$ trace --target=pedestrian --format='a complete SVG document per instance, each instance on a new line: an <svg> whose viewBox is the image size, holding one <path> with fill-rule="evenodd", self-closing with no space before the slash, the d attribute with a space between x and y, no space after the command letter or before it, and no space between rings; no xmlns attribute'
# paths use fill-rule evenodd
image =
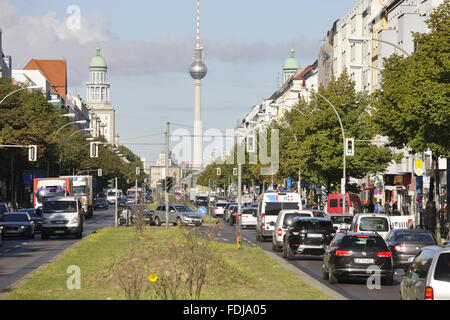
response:
<svg viewBox="0 0 450 320"><path fill-rule="evenodd" d="M375 207L373 203L373 201L370 201L368 205L368 213L374 213L375 211Z"/></svg>
<svg viewBox="0 0 450 320"><path fill-rule="evenodd" d="M404 216L405 215L409 215L409 207L407 202L404 202L402 207L403 211Z"/></svg>
<svg viewBox="0 0 450 320"><path fill-rule="evenodd" d="M399 215L398 206L396 201L395 201L392 206L392 215L396 216Z"/></svg>

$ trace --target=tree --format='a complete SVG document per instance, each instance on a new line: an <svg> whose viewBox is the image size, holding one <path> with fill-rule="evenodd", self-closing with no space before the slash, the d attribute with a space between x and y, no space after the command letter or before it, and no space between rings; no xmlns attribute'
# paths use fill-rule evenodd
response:
<svg viewBox="0 0 450 320"><path fill-rule="evenodd" d="M430 189L434 189L434 194L439 195L439 182L438 158L450 156L450 31L450 1L446 0L432 12L426 22L430 31L422 34L418 33L413 34L417 50L410 56L406 58L394 55L384 60L382 75L381 88L376 94L376 101L373 116L373 122L381 134L389 137L392 146L399 148L409 147L412 154L428 150L432 151L433 167ZM439 211L439 200L435 206ZM434 200L432 194L430 200Z"/></svg>
<svg viewBox="0 0 450 320"><path fill-rule="evenodd" d="M318 95L312 94L310 103L303 100L292 111L286 114L283 122L275 125L280 131L280 177L298 176L298 171L301 170L302 178L310 182L322 182L328 186L339 185L343 174L343 138L339 121L332 107L322 98ZM372 103L372 98L365 93L356 92L354 84L345 70L338 79L333 78L327 88L320 87L318 93L327 98L336 109L342 120L346 138L355 138L355 140L372 140L376 133L370 123L369 107ZM369 172L383 171L393 159L399 160L389 148L376 146L368 142L357 141L355 147L356 151L354 157L346 157L346 177L362 178Z"/></svg>

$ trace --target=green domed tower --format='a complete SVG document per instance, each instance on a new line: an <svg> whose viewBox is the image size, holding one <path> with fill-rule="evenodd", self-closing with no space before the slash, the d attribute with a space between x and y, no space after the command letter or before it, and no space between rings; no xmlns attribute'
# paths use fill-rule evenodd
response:
<svg viewBox="0 0 450 320"><path fill-rule="evenodd" d="M290 52L290 56L285 62L283 69L284 79L284 83L287 81L294 75L298 72L300 68L300 64L298 60L295 56L295 50L291 48Z"/></svg>

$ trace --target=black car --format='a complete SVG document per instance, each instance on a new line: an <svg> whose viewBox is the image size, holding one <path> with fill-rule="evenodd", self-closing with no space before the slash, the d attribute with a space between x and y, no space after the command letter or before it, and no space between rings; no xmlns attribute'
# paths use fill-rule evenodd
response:
<svg viewBox="0 0 450 320"><path fill-rule="evenodd" d="M94 201L94 209L103 209L108 210L109 206L109 204L106 198L96 198Z"/></svg>
<svg viewBox="0 0 450 320"><path fill-rule="evenodd" d="M428 246L437 245L437 241L432 233L426 230L406 229L394 229L387 234L385 240L392 254L394 267L407 269L416 255L423 247Z"/></svg>
<svg viewBox="0 0 450 320"><path fill-rule="evenodd" d="M16 213L6 213L1 217L0 222L0 226L2 238L11 237L25 237L28 239L33 239L35 236L35 227L33 222L28 214L23 212L18 212Z"/></svg>
<svg viewBox="0 0 450 320"><path fill-rule="evenodd" d="M207 196L197 196L195 202L196 206L207 206L209 202L209 200Z"/></svg>
<svg viewBox="0 0 450 320"><path fill-rule="evenodd" d="M42 213L41 209L31 208L29 209L21 209L21 212L27 212L30 217L31 221L34 221L35 231L41 231L42 223Z"/></svg>
<svg viewBox="0 0 450 320"><path fill-rule="evenodd" d="M374 272L369 269L375 267L381 278L381 282L392 286L394 274L392 254L383 238L378 233L370 233L345 232L337 234L328 247L323 257L322 276L324 280L329 280L333 284L344 278L358 277L359 278L366 278L373 276Z"/></svg>
<svg viewBox="0 0 450 320"><path fill-rule="evenodd" d="M320 255L324 254L325 250L335 235L335 231L332 223L330 220L322 218L302 217L296 217L292 222L283 239L283 257L293 260L295 259L295 254L303 254Z"/></svg>
<svg viewBox="0 0 450 320"><path fill-rule="evenodd" d="M125 205L127 201L127 197L125 196L121 196L117 198L117 202L118 206L123 206Z"/></svg>

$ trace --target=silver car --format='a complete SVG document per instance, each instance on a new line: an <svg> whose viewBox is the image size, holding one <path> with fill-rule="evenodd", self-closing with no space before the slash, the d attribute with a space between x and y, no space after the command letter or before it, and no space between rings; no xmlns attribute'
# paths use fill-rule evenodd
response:
<svg viewBox="0 0 450 320"><path fill-rule="evenodd" d="M424 248L416 255L403 280L400 287L401 298L404 300L450 300L450 246L429 246ZM405 275L400 269L398 275Z"/></svg>
<svg viewBox="0 0 450 320"><path fill-rule="evenodd" d="M168 223L171 223L175 225L188 225L193 224L199 227L203 222L203 216L195 211L187 205L181 204L170 204L169 207L169 219ZM163 223L166 223L166 209L165 205L161 205L156 208L153 218L155 225L159 226Z"/></svg>

